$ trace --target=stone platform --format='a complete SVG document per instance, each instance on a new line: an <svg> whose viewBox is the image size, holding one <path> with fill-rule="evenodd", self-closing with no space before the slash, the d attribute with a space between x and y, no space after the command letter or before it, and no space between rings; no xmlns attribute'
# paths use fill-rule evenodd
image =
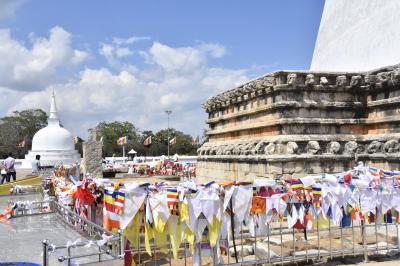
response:
<svg viewBox="0 0 400 266"><path fill-rule="evenodd" d="M208 116L209 129L207 131L208 140L198 151L197 175L199 179L245 179L259 177L270 177L295 174L299 176L308 174L335 173L349 170L359 161L386 169L399 169L400 108L400 66L396 65L367 72L348 73L342 72L278 71L266 75L213 97L203 104Z"/></svg>

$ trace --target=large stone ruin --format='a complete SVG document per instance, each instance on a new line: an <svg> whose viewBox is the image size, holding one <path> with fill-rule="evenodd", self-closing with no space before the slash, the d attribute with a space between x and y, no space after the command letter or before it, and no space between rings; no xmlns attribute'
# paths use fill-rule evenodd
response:
<svg viewBox="0 0 400 266"><path fill-rule="evenodd" d="M96 141L97 134L95 129L92 129L91 132L89 139L85 142L83 144L83 161L85 166L86 172L92 174L93 177L99 178L103 177L102 162L102 149L103 145L101 141Z"/></svg>
<svg viewBox="0 0 400 266"><path fill-rule="evenodd" d="M208 139L198 150L197 176L201 179L232 179L236 180L260 177L270 177L294 174L298 176L322 173L335 173L349 170L359 161L386 169L399 169L400 105L400 66L396 65L368 72L344 73L297 71L279 71L271 73L215 96L206 101L203 106L207 113L209 128L206 132Z"/></svg>

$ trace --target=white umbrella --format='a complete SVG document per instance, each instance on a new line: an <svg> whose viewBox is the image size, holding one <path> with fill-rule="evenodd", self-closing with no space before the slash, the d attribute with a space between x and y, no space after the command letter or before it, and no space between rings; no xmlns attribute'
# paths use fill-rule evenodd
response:
<svg viewBox="0 0 400 266"><path fill-rule="evenodd" d="M136 154L138 153L134 150L132 149L127 153L130 154Z"/></svg>

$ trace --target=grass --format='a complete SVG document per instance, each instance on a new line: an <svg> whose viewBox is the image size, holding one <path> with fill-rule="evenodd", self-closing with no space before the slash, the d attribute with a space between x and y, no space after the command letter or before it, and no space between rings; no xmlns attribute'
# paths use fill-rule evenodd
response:
<svg viewBox="0 0 400 266"><path fill-rule="evenodd" d="M13 185L39 185L41 182L41 178L38 176L33 176L24 179L18 180L13 182L7 183L0 185L0 195L9 195L9 192Z"/></svg>

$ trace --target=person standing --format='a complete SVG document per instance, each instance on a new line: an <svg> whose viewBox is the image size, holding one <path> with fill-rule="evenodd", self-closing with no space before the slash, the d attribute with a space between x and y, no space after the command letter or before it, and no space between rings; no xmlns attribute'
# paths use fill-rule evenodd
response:
<svg viewBox="0 0 400 266"><path fill-rule="evenodd" d="M7 159L5 159L4 163L8 178L8 180L12 181L11 180L11 176L13 179L13 181L16 181L16 175L15 164L15 160L12 156L12 153L9 153L9 155Z"/></svg>
<svg viewBox="0 0 400 266"><path fill-rule="evenodd" d="M41 157L40 155L36 155L35 158L35 159L32 163L32 174L39 174L39 171L41 167L40 164L40 157Z"/></svg>
<svg viewBox="0 0 400 266"><path fill-rule="evenodd" d="M5 180L8 182L9 182L9 177L8 179L7 171L6 171L4 162L7 157L6 155L3 159L4 159L0 164L0 166L1 180L0 184L3 184Z"/></svg>

